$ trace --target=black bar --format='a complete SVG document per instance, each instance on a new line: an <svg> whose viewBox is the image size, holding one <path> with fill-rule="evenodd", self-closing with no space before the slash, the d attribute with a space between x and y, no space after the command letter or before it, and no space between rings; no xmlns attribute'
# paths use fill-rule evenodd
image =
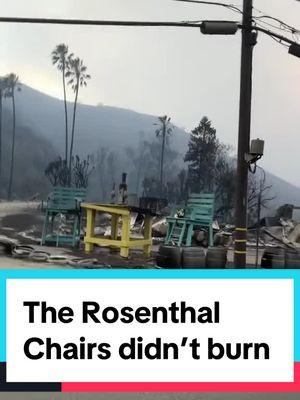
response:
<svg viewBox="0 0 300 400"><path fill-rule="evenodd" d="M0 362L0 392L61 392L61 383L39 383L41 382L35 383L6 383L6 362Z"/></svg>

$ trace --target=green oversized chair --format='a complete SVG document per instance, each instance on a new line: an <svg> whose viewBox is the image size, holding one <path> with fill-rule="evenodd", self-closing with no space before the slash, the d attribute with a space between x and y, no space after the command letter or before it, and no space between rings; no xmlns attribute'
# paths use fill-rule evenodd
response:
<svg viewBox="0 0 300 400"><path fill-rule="evenodd" d="M82 214L81 207L81 202L85 200L86 194L86 189L82 189L67 187L55 187L48 199L46 206L46 212L42 237L41 244L44 245L48 243L55 243L57 247L61 244L66 245L64 244L75 246L79 244L80 240L81 218ZM72 223L71 234L61 234L57 232L54 232L54 227L55 219L61 215L65 216L67 221Z"/></svg>
<svg viewBox="0 0 300 400"><path fill-rule="evenodd" d="M205 228L208 232L209 245L213 246L213 230L212 226L214 214L214 194L207 194L202 193L198 194L191 194L188 200L185 208L183 217L167 217L168 228L165 243L167 245L175 245L179 246L183 245L188 246L192 246L192 239L195 229L200 228Z"/></svg>

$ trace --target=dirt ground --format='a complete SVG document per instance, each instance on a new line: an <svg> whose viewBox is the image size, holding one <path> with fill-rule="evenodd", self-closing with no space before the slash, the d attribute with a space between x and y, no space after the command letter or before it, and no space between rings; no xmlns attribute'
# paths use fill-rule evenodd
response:
<svg viewBox="0 0 300 400"><path fill-rule="evenodd" d="M126 260L122 259L117 253L111 253L108 249L96 247L92 254L86 254L82 243L80 249L49 247L39 245L43 227L44 215L38 202L25 202L15 201L13 202L0 202L0 237L8 238L16 241L20 244L33 246L35 250L44 251L54 256L58 255L73 258L94 258L99 261L99 265L108 266L111 268L155 268L155 254L158 248L158 244L153 246L152 258L146 260L142 255L142 251L131 251L130 259ZM25 269L37 269L41 268L50 269L66 269L75 268L64 262L39 262L26 258L14 258L0 250L0 269L12 268ZM255 249L248 248L247 262L248 268L254 268L255 262ZM228 263L227 268L233 268L233 250L228 250ZM260 260L263 250L259 250L259 265Z"/></svg>
<svg viewBox="0 0 300 400"><path fill-rule="evenodd" d="M39 251L44 251L52 256L62 256L72 259L83 259L92 258L99 261L99 267L122 268L151 268L155 267L155 257L147 259L144 258L141 251L132 251L129 259L127 260L121 258L118 253L111 253L108 249L96 247L92 254L85 254L82 242L79 249L56 247L40 246L40 242L44 219L44 215L38 202L23 202L15 201L13 202L0 202L0 238L7 238L16 242L21 245L28 245ZM33 261L29 258L12 257L4 251L0 252L0 269L12 268L25 269L37 269L41 268L52 269L66 269L75 268L64 262L41 262Z"/></svg>
<svg viewBox="0 0 300 400"><path fill-rule="evenodd" d="M230 394L210 393L183 393L179 394L171 393L96 393L92 394L88 393L72 393L68 394L52 393L0 393L0 400L70 400L173 400L288 400L299 399L299 394L258 394L245 393L241 394L237 393ZM4 236L17 241L21 244L31 245L36 249L48 252L52 255L63 255L71 258L78 257L86 257L82 248L75 251L73 249L39 246L39 242L42 230L43 216L38 203L32 202L0 202L0 238ZM154 258L147 260L144 259L139 252L133 253L132 257L128 260L123 260L116 254L111 254L107 249L97 248L91 256L97 258L101 262L110 265L114 268L153 268L155 265ZM58 268L57 269L75 268L65 263L43 263L26 259L14 258L2 251L0 255L0 269L6 268L31 269L41 268L46 269ZM253 265L255 258L255 251L250 249L248 259L249 267L253 269ZM229 252L228 256L229 262L228 268L232 268L233 253ZM159 246L154 246L154 253L157 248Z"/></svg>

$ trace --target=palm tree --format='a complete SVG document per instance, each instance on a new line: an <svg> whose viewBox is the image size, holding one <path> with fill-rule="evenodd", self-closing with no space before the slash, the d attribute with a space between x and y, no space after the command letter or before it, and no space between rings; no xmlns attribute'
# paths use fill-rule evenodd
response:
<svg viewBox="0 0 300 400"><path fill-rule="evenodd" d="M6 95L7 89L7 77L0 77L0 175L1 177L2 167L2 107L3 99Z"/></svg>
<svg viewBox="0 0 300 400"><path fill-rule="evenodd" d="M170 121L172 119L166 115L157 118L159 122L154 124L154 125L159 127L155 130L156 137L161 137L162 139L162 143L160 161L160 195L162 198L163 190L163 177L164 161L164 157L166 141L168 136L172 134L173 128L173 126Z"/></svg>
<svg viewBox="0 0 300 400"><path fill-rule="evenodd" d="M11 158L10 173L9 178L9 182L7 196L9 200L10 198L11 200L14 169L15 142L16 124L16 118L15 95L15 90L21 91L19 79L17 75L13 73L10 73L7 77L7 91L5 95L6 97L10 97L12 99L13 117L12 141Z"/></svg>
<svg viewBox="0 0 300 400"><path fill-rule="evenodd" d="M66 87L66 83L65 78L68 67L68 48L69 47L64 44L60 44L55 47L51 54L52 58L52 64L57 67L58 70L62 73L63 89L64 100L65 120L65 155L66 165L69 165L67 164L68 156L68 113L67 108Z"/></svg>
<svg viewBox="0 0 300 400"><path fill-rule="evenodd" d="M73 54L70 54L68 58L68 70L66 73L66 77L69 79L67 84L71 85L72 89L75 94L75 97L73 109L72 127L71 134L71 141L69 155L69 170L71 176L71 168L73 152L74 140L75 127L77 104L78 98L79 88L83 86L87 86L87 80L92 77L86 73L87 67L83 64L83 60L78 57L74 58Z"/></svg>

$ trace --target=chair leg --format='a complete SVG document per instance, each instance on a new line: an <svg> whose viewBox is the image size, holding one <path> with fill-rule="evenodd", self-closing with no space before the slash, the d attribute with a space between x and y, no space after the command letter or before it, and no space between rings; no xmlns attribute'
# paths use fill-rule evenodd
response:
<svg viewBox="0 0 300 400"><path fill-rule="evenodd" d="M145 239L149 240L149 244L145 245L143 248L143 252L145 256L150 256L151 252L152 234L152 217L150 216L145 216L144 233L144 239Z"/></svg>
<svg viewBox="0 0 300 400"><path fill-rule="evenodd" d="M168 243L169 229L169 225L168 223L167 232L164 240L164 244L167 245Z"/></svg>
<svg viewBox="0 0 300 400"><path fill-rule="evenodd" d="M80 238L81 232L81 217L82 217L80 213L78 216L78 229L77 236L78 240L77 238L77 244L79 248L80 242L81 236Z"/></svg>
<svg viewBox="0 0 300 400"><path fill-rule="evenodd" d="M170 236L171 226L172 224L169 222L168 221L167 231L165 239L164 244L167 245L169 244L169 240Z"/></svg>
<svg viewBox="0 0 300 400"><path fill-rule="evenodd" d="M127 247L121 247L120 254L120 256L124 258L128 258L129 256L129 248Z"/></svg>
<svg viewBox="0 0 300 400"><path fill-rule="evenodd" d="M194 226L191 222L188 226L187 233L186 242L186 246L191 246L192 242L192 238L194 229Z"/></svg>
<svg viewBox="0 0 300 400"><path fill-rule="evenodd" d="M209 245L212 246L213 246L214 242L213 237L213 229L211 225L209 227Z"/></svg>
<svg viewBox="0 0 300 400"><path fill-rule="evenodd" d="M49 215L47 211L46 211L44 223L43 227L42 236L41 244L44 245L45 245L46 241L46 238L48 230Z"/></svg>
<svg viewBox="0 0 300 400"><path fill-rule="evenodd" d="M94 231L95 217L96 213L95 210L87 209L87 223L86 227L85 244L85 251L88 252L92 252L95 245L88 240L94 236Z"/></svg>
<svg viewBox="0 0 300 400"><path fill-rule="evenodd" d="M186 223L184 222L181 228L181 232L178 240L178 246L181 246L184 238L184 236L186 232Z"/></svg>
<svg viewBox="0 0 300 400"><path fill-rule="evenodd" d="M53 234L54 228L54 221L55 215L53 214L51 214L50 219L51 223L50 221L50 230L51 234Z"/></svg>
<svg viewBox="0 0 300 400"><path fill-rule="evenodd" d="M63 243L63 240L60 241L60 238L62 235L59 229L58 228L56 235L56 247L59 247L60 243ZM63 214L61 213L59 213L58 216L60 219L60 223L62 223L62 218ZM52 233L53 231L54 219L54 215L53 217L52 222ZM66 226L68 222L67 216L66 217Z"/></svg>
<svg viewBox="0 0 300 400"><path fill-rule="evenodd" d="M122 223L121 242L121 248L120 253L121 257L128 258L129 254L129 249L128 244L130 237L130 216L128 215L122 215Z"/></svg>
<svg viewBox="0 0 300 400"><path fill-rule="evenodd" d="M79 223L78 218L79 218L78 215L75 215L74 218L73 226L72 239L72 246L75 247L77 243L78 227Z"/></svg>
<svg viewBox="0 0 300 400"><path fill-rule="evenodd" d="M173 233L176 223L177 222L169 222L168 224L168 228L166 237L165 241L165 245L169 245L170 244Z"/></svg>

